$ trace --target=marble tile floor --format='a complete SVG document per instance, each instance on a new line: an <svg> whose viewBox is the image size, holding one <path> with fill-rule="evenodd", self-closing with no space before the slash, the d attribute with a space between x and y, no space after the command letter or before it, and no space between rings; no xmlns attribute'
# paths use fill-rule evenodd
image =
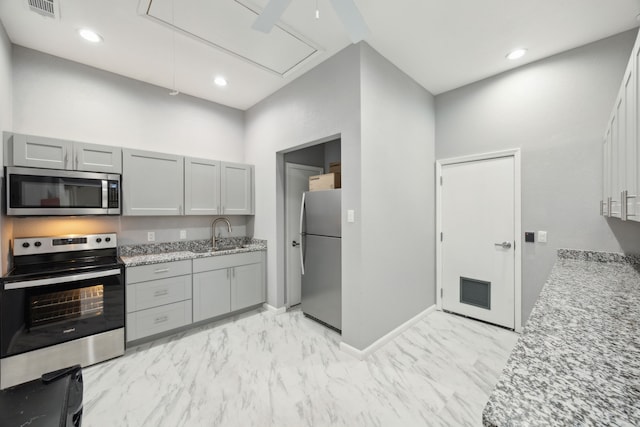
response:
<svg viewBox="0 0 640 427"><path fill-rule="evenodd" d="M480 426L482 411L518 337L514 332L442 312L432 313L362 362L339 350L340 338L338 334L304 317L298 309L279 315L266 311L252 312L133 348L123 357L84 369L84 426L239 426L281 427L366 426Z"/></svg>

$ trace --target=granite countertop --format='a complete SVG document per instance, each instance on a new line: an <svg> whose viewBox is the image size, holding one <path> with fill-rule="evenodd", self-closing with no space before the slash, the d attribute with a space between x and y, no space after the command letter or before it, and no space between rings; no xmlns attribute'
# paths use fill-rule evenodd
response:
<svg viewBox="0 0 640 427"><path fill-rule="evenodd" d="M237 248L226 250L221 250L210 252L201 252L212 249L210 240L202 240L186 241L141 245L129 245L120 247L120 257L126 266L129 267L175 261L201 258L267 250L266 240L253 239L249 238L227 238L218 240L221 247L227 247L234 246Z"/></svg>
<svg viewBox="0 0 640 427"><path fill-rule="evenodd" d="M533 310L531 315L483 412L483 426L582 425L640 426L640 266L638 258L609 253L559 250L557 260Z"/></svg>

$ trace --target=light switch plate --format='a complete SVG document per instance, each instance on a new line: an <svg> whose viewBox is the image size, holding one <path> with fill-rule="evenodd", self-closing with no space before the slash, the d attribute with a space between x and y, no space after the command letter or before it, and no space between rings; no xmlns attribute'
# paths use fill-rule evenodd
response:
<svg viewBox="0 0 640 427"><path fill-rule="evenodd" d="M538 231L538 242L541 243L546 243L547 241L547 232L545 231Z"/></svg>
<svg viewBox="0 0 640 427"><path fill-rule="evenodd" d="M187 238L187 234L186 230L180 230L180 237L178 238L182 239L186 239Z"/></svg>
<svg viewBox="0 0 640 427"><path fill-rule="evenodd" d="M147 236L147 240L150 242L154 242L155 240L155 232L151 232L153 231L149 232L148 232Z"/></svg>
<svg viewBox="0 0 640 427"><path fill-rule="evenodd" d="M355 214L354 210L347 210L347 222L352 223L356 222L355 221Z"/></svg>

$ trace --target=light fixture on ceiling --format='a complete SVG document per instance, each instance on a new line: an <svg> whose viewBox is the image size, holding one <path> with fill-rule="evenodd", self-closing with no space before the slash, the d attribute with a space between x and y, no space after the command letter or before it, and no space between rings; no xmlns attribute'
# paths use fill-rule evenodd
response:
<svg viewBox="0 0 640 427"><path fill-rule="evenodd" d="M83 28L78 30L79 35L84 39L90 42L94 43L98 43L103 41L103 38L96 32L90 29L86 28Z"/></svg>
<svg viewBox="0 0 640 427"><path fill-rule="evenodd" d="M226 86L228 82L227 81L224 77L220 76L218 76L214 78L214 83L218 86L222 87Z"/></svg>
<svg viewBox="0 0 640 427"><path fill-rule="evenodd" d="M508 54L506 56L507 59L514 60L521 58L527 53L527 49L523 48L519 48L512 51Z"/></svg>

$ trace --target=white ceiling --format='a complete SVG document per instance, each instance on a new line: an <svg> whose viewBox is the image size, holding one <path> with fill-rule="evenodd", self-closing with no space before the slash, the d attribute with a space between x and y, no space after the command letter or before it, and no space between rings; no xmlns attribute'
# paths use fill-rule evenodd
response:
<svg viewBox="0 0 640 427"><path fill-rule="evenodd" d="M1 0L0 17L13 43L167 88L175 88L182 93L245 110L345 47L351 42L328 0L294 0L285 12L279 25L268 35L250 29L256 12L263 10L266 0L54 0L59 8L58 18L45 17L30 11L26 0ZM530 62L636 27L640 10L639 0L355 0L371 31L368 43L433 94L438 94ZM78 37L77 30L82 27L92 27L104 37L104 44L92 45ZM504 56L515 47L528 47L528 54L519 61L507 61ZM222 89L213 85L213 78L219 75L225 76L230 84ZM315 19L316 1L320 10L320 20Z"/></svg>

